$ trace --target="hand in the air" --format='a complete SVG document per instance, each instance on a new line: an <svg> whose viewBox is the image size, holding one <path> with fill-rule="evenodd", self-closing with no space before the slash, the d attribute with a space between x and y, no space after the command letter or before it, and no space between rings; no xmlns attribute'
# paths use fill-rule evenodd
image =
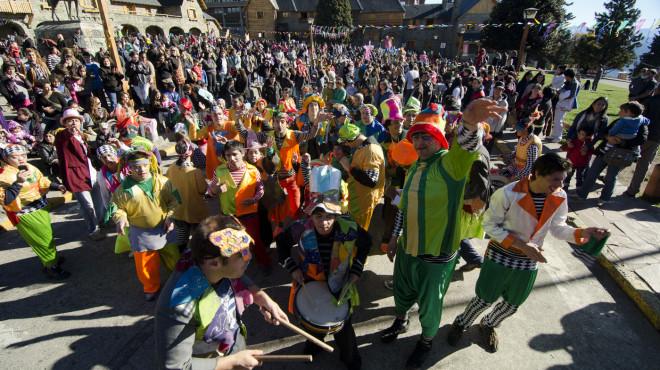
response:
<svg viewBox="0 0 660 370"><path fill-rule="evenodd" d="M591 237L595 238L597 240L601 240L607 236L609 235L609 231L607 229L594 227L591 227L583 229L582 233L583 237L588 239Z"/></svg>
<svg viewBox="0 0 660 370"><path fill-rule="evenodd" d="M396 254L397 246L397 239L395 238L391 238L388 244L388 250L387 255L390 261L393 262Z"/></svg>
<svg viewBox="0 0 660 370"><path fill-rule="evenodd" d="M261 362L254 357L255 356L264 354L262 350L244 350L237 353L224 357L219 357L216 366L215 370L230 370L238 369L242 370L245 369L250 370L258 366L261 366Z"/></svg>
<svg viewBox="0 0 660 370"><path fill-rule="evenodd" d="M128 221L124 219L121 219L116 225L116 230L118 235L125 235L124 231L129 225Z"/></svg>
<svg viewBox="0 0 660 370"><path fill-rule="evenodd" d="M498 106L496 102L492 100L483 98L472 101L469 105L468 105L463 114L463 123L465 127L471 130L476 130L478 122L482 122L489 118L501 118L501 114L506 112L508 108Z"/></svg>
<svg viewBox="0 0 660 370"><path fill-rule="evenodd" d="M533 243L527 243L523 246L525 247L520 248L525 255L531 259L538 262L545 263L547 262L546 258L542 255L543 250L541 247Z"/></svg>

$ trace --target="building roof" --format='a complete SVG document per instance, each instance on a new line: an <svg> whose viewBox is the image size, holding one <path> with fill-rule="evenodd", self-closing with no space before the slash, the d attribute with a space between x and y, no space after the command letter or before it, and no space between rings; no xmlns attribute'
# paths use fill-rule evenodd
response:
<svg viewBox="0 0 660 370"><path fill-rule="evenodd" d="M180 6L183 4L183 0L159 0L160 4L163 6Z"/></svg>
<svg viewBox="0 0 660 370"><path fill-rule="evenodd" d="M405 12L404 19L413 19L426 18L431 16L438 11L442 10L442 4L425 4L421 5L404 5Z"/></svg>
<svg viewBox="0 0 660 370"><path fill-rule="evenodd" d="M465 0L460 3L460 7L458 9L458 13L455 17L459 17L463 15L480 2L482 0Z"/></svg>
<svg viewBox="0 0 660 370"><path fill-rule="evenodd" d="M398 0L349 0L351 6L351 10L355 12L365 12L369 13L382 12L405 12L404 8ZM272 0L272 2L276 3L275 9L285 12L313 12L317 10L318 0Z"/></svg>
<svg viewBox="0 0 660 370"><path fill-rule="evenodd" d="M156 7L160 7L161 3L157 0L111 0L112 3L131 4L145 6Z"/></svg>

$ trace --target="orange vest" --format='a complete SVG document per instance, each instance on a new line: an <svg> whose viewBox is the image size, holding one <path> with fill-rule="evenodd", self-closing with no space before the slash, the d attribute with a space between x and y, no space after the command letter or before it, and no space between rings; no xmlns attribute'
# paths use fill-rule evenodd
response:
<svg viewBox="0 0 660 370"><path fill-rule="evenodd" d="M257 181L260 177L258 169L252 165L246 163L246 169L240 184L235 184L226 163L220 166L216 169L216 176L219 182L227 186L227 191L220 194L220 204L221 212L226 215L231 215L240 216L257 213L258 203L254 203L247 206L243 205L243 201L253 198L255 194L257 186Z"/></svg>
<svg viewBox="0 0 660 370"><path fill-rule="evenodd" d="M297 154L300 158L300 153L299 144L297 140L293 131L288 130L286 134L281 147L279 151L280 164L280 168L288 171L293 168L293 153Z"/></svg>

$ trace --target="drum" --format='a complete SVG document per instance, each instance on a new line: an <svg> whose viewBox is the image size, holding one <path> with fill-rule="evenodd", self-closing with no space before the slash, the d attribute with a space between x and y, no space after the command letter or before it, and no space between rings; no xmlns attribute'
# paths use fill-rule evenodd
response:
<svg viewBox="0 0 660 370"><path fill-rule="evenodd" d="M508 178L506 176L500 175L496 173L491 173L489 177L493 190L496 190L506 185L510 182Z"/></svg>
<svg viewBox="0 0 660 370"><path fill-rule="evenodd" d="M304 328L311 333L327 335L335 333L341 330L344 324L344 321L348 319L350 312L348 303L337 306L335 300L328 287L326 281L312 281L298 288L295 295L294 306L295 313Z"/></svg>

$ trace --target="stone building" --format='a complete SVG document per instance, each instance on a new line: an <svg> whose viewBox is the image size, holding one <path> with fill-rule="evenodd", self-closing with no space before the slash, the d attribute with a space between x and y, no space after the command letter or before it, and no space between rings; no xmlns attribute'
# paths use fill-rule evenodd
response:
<svg viewBox="0 0 660 370"><path fill-rule="evenodd" d="M77 15L75 4L61 0L54 11L48 0L5 0L0 2L0 37L15 33L23 37L40 38L54 38L59 33L63 34L66 40L71 40L74 31L80 28L84 46L91 50L97 50L106 45L98 7L95 0L79 0ZM132 34L136 33L165 36L171 34L214 32L217 36L220 31L218 22L212 17L205 16L206 5L203 0L107 0L110 10L110 17L114 25L116 34Z"/></svg>
<svg viewBox="0 0 660 370"><path fill-rule="evenodd" d="M487 22L494 7L497 2L496 0L444 0L442 4L405 5L406 12L404 22L405 26L420 26L443 25L448 27L432 28L426 28L418 27L411 31L407 28L402 31L390 30L391 36L399 40L398 45L404 45L410 49L440 52L443 56L450 57L460 56L465 57L474 56L477 52L480 36L480 28L473 26L464 26L468 24L483 24Z"/></svg>
<svg viewBox="0 0 660 370"><path fill-rule="evenodd" d="M289 32L301 34L310 31L309 18L316 18L316 10L319 0L249 0L247 6L247 30L251 37L276 38L276 32ZM378 26L402 24L405 11L399 0L350 0L353 21L353 25L373 25ZM360 40L373 38L378 33L371 30L367 30L358 36Z"/></svg>

